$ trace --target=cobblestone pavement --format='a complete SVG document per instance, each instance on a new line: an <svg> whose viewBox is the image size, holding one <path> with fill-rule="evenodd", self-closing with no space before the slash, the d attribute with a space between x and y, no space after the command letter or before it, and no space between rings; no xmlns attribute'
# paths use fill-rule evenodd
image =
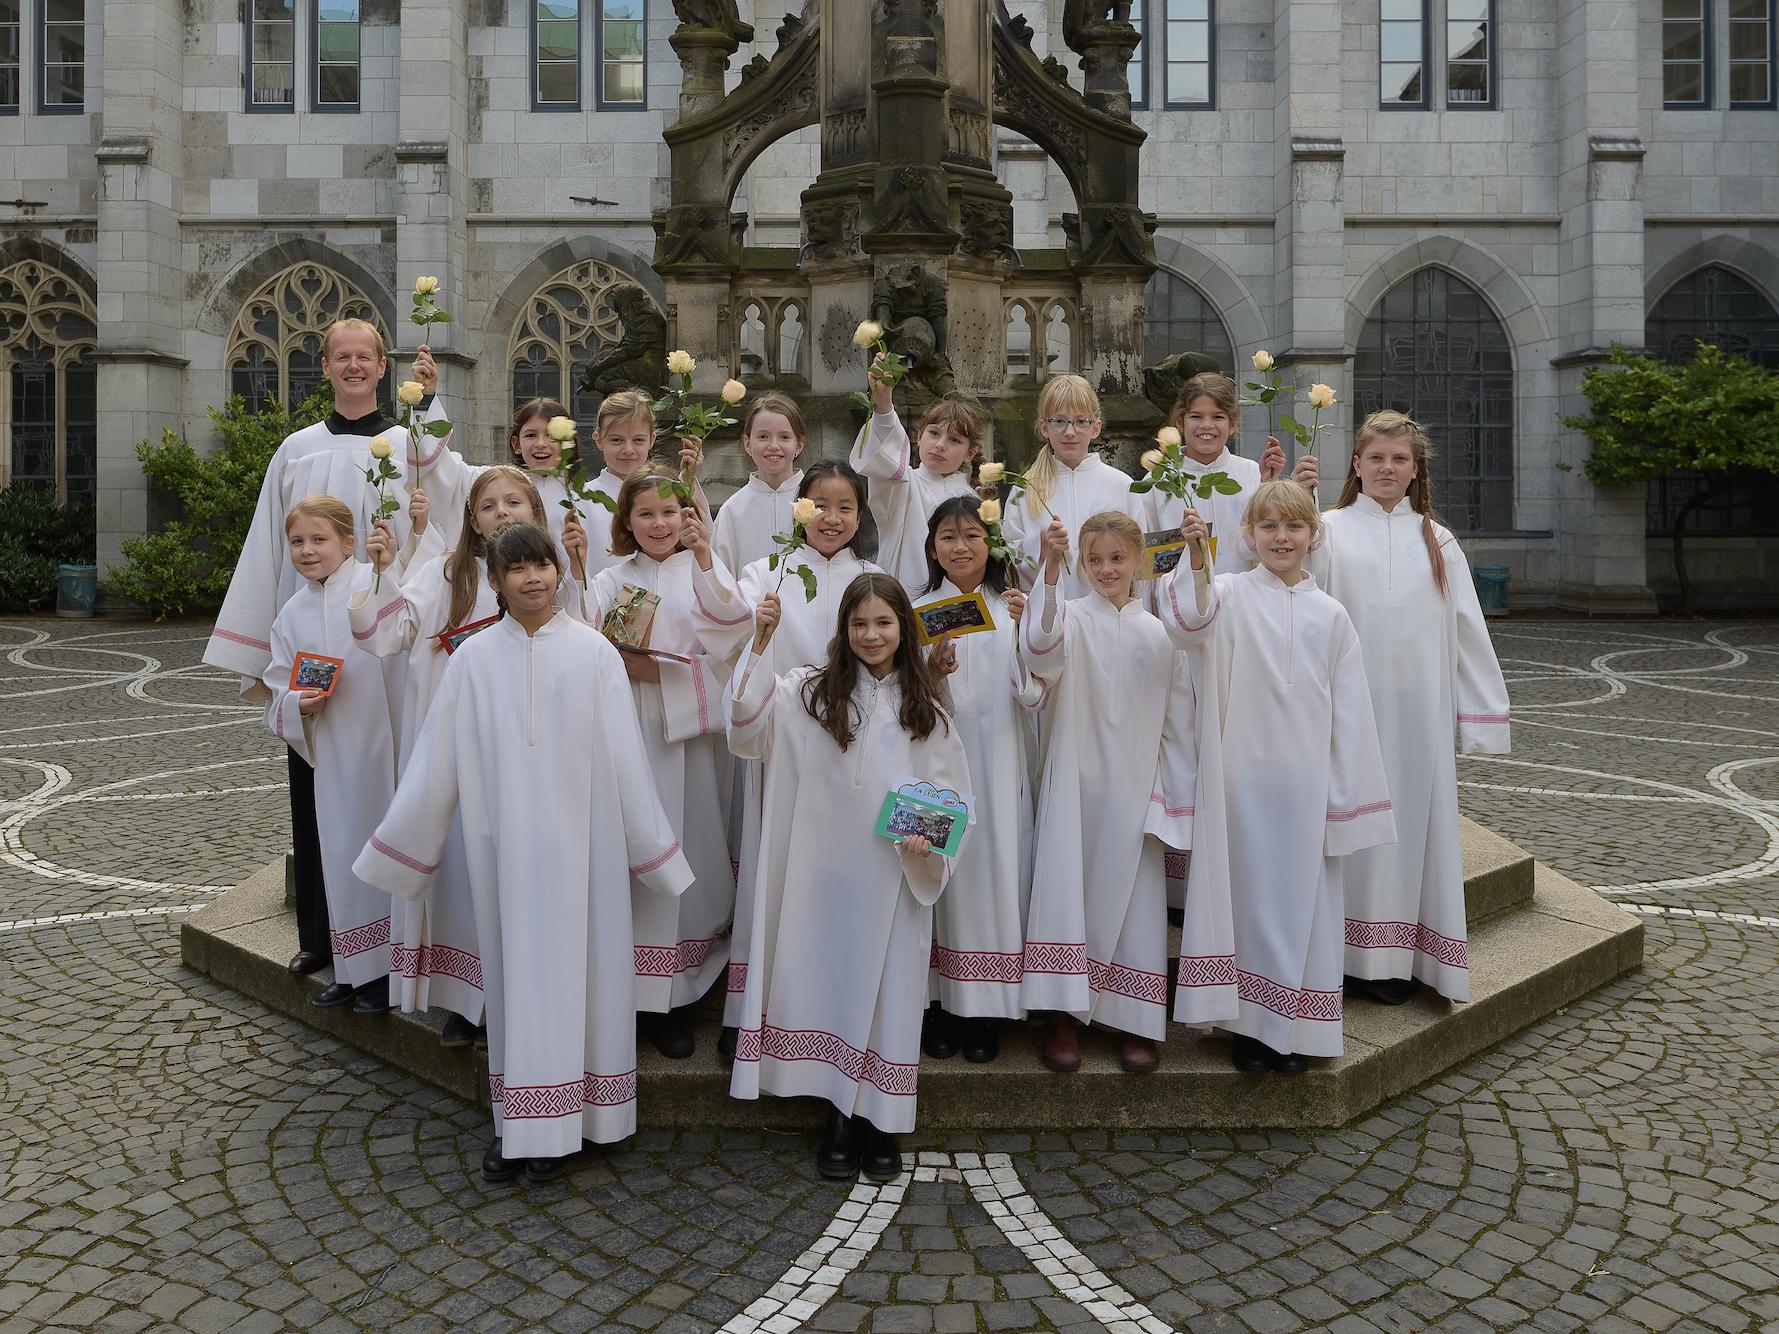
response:
<svg viewBox="0 0 1779 1334"><path fill-rule="evenodd" d="M775 1286L788 1314L764 1329L963 1331L1012 1329L1671 1330L1779 1328L1779 712L1779 626L1768 624L1503 622L1496 633L1515 696L1515 754L1462 762L1468 811L1569 874L1648 914L1648 967L1343 1130L1317 1134L950 1134L917 1139L921 1170L883 1191L814 1180L806 1138L770 1134L645 1132L548 1188L485 1187L475 1171L488 1129L483 1114L181 969L176 942L180 916L286 847L282 754L226 681L197 665L204 627L1 621L0 627L0 1330L749 1329L745 1310Z"/></svg>

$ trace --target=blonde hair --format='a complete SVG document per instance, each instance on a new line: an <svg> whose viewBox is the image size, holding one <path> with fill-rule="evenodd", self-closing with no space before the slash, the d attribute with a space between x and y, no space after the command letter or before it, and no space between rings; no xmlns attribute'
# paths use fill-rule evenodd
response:
<svg viewBox="0 0 1779 1334"><path fill-rule="evenodd" d="M509 482L520 490L530 502L533 523L548 528L543 503L535 484L524 470L511 464L499 464L488 467L475 478L467 495L458 545L445 557L443 571L450 594L445 630L456 630L466 621L474 608L482 576L477 561L486 557L492 539L484 536L476 529L473 521L477 506L486 490L497 481ZM446 651L445 640L435 637L434 652Z"/></svg>
<svg viewBox="0 0 1779 1334"><path fill-rule="evenodd" d="M1193 400L1206 396L1230 418L1232 436L1239 431L1242 417L1238 394L1234 382L1220 373L1212 371L1193 376L1184 383L1176 398L1170 417L1170 423L1177 429L1183 429L1184 419Z"/></svg>
<svg viewBox="0 0 1779 1334"><path fill-rule="evenodd" d="M1080 561L1085 562L1090 543L1094 538L1105 537L1128 546L1134 560L1140 561L1144 540L1142 529L1131 517L1119 511L1108 510L1098 512L1090 516L1082 523L1079 534ZM1133 569L1130 591L1134 594L1135 574Z"/></svg>
<svg viewBox="0 0 1779 1334"><path fill-rule="evenodd" d="M1285 479L1275 479L1261 484L1250 496L1243 512L1241 523L1244 528L1250 528L1263 517L1273 513L1285 521L1302 520L1309 524L1313 532L1319 531L1321 522L1313 494L1295 482Z"/></svg>
<svg viewBox="0 0 1779 1334"><path fill-rule="evenodd" d="M1422 427L1408 415L1394 410L1384 410L1369 414L1354 436L1353 467L1344 483L1335 508L1349 507L1362 491L1356 464L1367 440L1377 435L1406 442L1411 449L1416 477L1407 485L1406 496L1412 509L1421 515L1421 527L1435 582L1442 598L1448 594L1445 566L1435 526L1438 520L1431 501L1430 474L1431 445Z"/></svg>
<svg viewBox="0 0 1779 1334"><path fill-rule="evenodd" d="M351 330L369 333L373 340L379 360L387 358L382 334L374 324L362 318L350 317L336 320L329 325L323 336L323 357L331 355L331 343L335 333Z"/></svg>
<svg viewBox="0 0 1779 1334"><path fill-rule="evenodd" d="M1040 391L1036 408L1041 433L1041 423L1049 416L1072 411L1081 411L1099 420L1101 407L1098 395L1087 380L1077 374L1065 374L1048 378ZM1025 472L1028 483L1028 493L1036 508L1046 507L1054 491L1059 469L1048 439Z"/></svg>
<svg viewBox="0 0 1779 1334"><path fill-rule="evenodd" d="M350 548L356 537L354 517L349 507L342 501L332 495L317 493L302 497L289 508L284 523L284 531L287 536L293 524L300 518L315 518L327 523Z"/></svg>
<svg viewBox="0 0 1779 1334"><path fill-rule="evenodd" d="M678 476L644 466L625 480L615 501L616 507L610 526L610 554L620 557L638 554L641 550L630 524L630 511L644 491L656 492L662 483L679 482ZM693 508L681 501L681 509ZM676 544L676 551L684 548Z"/></svg>
<svg viewBox="0 0 1779 1334"><path fill-rule="evenodd" d="M596 415L595 428L596 433L602 434L609 424L641 419L647 421L652 430L656 422L649 397L642 389L630 388L608 395L602 400Z"/></svg>

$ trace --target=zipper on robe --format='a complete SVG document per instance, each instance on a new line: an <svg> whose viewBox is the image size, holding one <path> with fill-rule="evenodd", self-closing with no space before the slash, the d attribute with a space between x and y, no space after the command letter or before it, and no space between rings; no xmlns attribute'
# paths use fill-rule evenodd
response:
<svg viewBox="0 0 1779 1334"><path fill-rule="evenodd" d="M1292 685L1294 680L1295 631L1294 622L1296 587L1286 589L1287 604L1286 685Z"/></svg>
<svg viewBox="0 0 1779 1334"><path fill-rule="evenodd" d="M535 745L533 686L534 666L533 652L534 644L534 637L528 634L526 640L526 662L524 712L526 743L529 748Z"/></svg>

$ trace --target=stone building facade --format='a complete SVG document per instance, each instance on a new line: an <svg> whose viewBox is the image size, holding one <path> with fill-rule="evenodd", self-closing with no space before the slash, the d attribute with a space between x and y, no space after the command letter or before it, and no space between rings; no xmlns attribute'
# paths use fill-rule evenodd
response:
<svg viewBox="0 0 1779 1334"><path fill-rule="evenodd" d="M1682 349L1702 335L1779 365L1779 132L1776 0L1133 0L1145 40L1131 74L1145 143L1143 192L1161 265L1146 299L1151 358L1194 347L1237 365L1265 346L1302 382L1328 381L1353 410L1399 403L1430 424L1440 448L1438 495L1473 559L1510 566L1517 598L1594 610L1646 610L1669 581L1660 516L1685 494L1678 483L1626 494L1596 490L1578 470L1587 445L1556 418L1583 408L1578 383L1612 343ZM316 330L339 313L369 313L409 352L404 293L418 274L436 274L455 322L434 339L467 452L495 458L516 397L573 391L578 365L617 333L603 290L633 281L667 304L650 262L680 84L670 0L31 0L15 9L14 67L1 60L0 300L11 316L0 330L0 479L97 495L102 564L151 520L134 446L168 427L203 438L206 410L229 394L293 395L317 379ZM1774 494L1748 489L1705 517L1695 575L1731 602L1779 584ZM795 242L798 194L816 174L817 131L805 130L768 148L736 196L752 241ZM1016 198L1016 246L1058 246L1072 201L1066 179L1032 142L998 131L995 167ZM734 366L793 379L810 343L796 304L764 297L734 313ZM1035 378L1065 367L1079 312L1027 301L1009 305L1010 376ZM1035 52L1061 56L1064 0L1020 0ZM773 53L780 5L739 3L758 31L730 68ZM1243 452L1257 452L1264 423L1248 422Z"/></svg>

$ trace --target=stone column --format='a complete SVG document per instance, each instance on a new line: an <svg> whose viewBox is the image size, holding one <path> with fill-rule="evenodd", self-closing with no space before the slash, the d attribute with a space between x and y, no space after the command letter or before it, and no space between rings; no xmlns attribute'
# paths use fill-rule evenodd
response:
<svg viewBox="0 0 1779 1334"><path fill-rule="evenodd" d="M1579 386L1586 369L1605 363L1613 342L1641 348L1644 336L1643 214L1641 176L1643 149L1639 133L1637 24L1624 22L1623 7L1610 0L1563 0L1559 7L1555 83L1559 99L1560 299L1557 366L1560 414L1584 415L1589 408ZM1646 582L1645 488L1599 489L1586 480L1581 467L1590 447L1581 433L1563 430L1557 452L1569 469L1560 480L1558 604L1584 611L1653 612L1656 604Z"/></svg>
<svg viewBox="0 0 1779 1334"><path fill-rule="evenodd" d="M148 529L148 491L135 453L138 442L183 427L183 272L178 221L178 193L183 171L183 12L179 0L110 0L104 7L104 136L96 152L99 163L97 304L99 334L97 384L97 500L98 560L101 569L121 561L123 540Z"/></svg>

